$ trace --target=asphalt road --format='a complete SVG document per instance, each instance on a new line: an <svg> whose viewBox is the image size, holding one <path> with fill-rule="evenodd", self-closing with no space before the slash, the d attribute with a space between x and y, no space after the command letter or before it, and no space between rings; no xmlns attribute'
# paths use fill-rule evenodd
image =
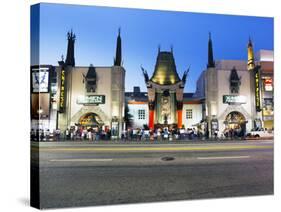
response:
<svg viewBox="0 0 281 212"><path fill-rule="evenodd" d="M40 143L40 192L41 208L52 208L99 205L127 203L194 199L273 194L273 141L249 141L245 142L231 141L220 143L164 144L101 144L79 143ZM38 143L31 148L36 152Z"/></svg>

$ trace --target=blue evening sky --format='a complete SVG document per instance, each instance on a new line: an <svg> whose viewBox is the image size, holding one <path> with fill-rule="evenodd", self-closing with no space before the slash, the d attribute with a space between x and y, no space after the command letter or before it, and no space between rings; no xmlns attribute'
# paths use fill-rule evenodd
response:
<svg viewBox="0 0 281 212"><path fill-rule="evenodd" d="M77 38L75 45L75 60L77 66L88 66L92 64L96 66L111 66L115 55L116 41L119 26L121 29L123 65L126 70L126 91L131 91L134 86L140 86L142 91L147 91L140 67L141 64L148 72L149 76L153 74L159 44L162 50L169 50L172 44L178 73L181 77L183 73L190 65L190 70L186 85L185 92L195 92L196 82L201 72L205 69L207 61L208 31L212 33L214 60L228 59L247 60L247 43L250 35L253 42L255 52L261 49L268 49L273 50L273 18L204 14L198 13L176 12L136 9L113 8L107 7L85 6L43 3L40 8L40 64L47 64L56 65L62 54L66 56L67 39L66 34L72 28ZM31 43L34 51L31 55L31 63L34 64L36 52L34 38ZM35 22L39 14L33 14L31 23ZM35 25L32 24L31 34L35 32Z"/></svg>

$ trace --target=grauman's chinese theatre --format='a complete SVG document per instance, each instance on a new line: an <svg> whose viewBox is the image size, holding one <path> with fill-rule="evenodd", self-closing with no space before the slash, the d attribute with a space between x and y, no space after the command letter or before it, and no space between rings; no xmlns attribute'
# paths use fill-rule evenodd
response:
<svg viewBox="0 0 281 212"><path fill-rule="evenodd" d="M143 67L142 69L144 77L148 92L149 116L149 128L152 129L160 127L174 127L181 128L183 124L182 118L183 102L183 92L186 80L187 74L189 70L185 71L181 79L177 72L172 47L170 51L161 51L159 46L157 59L153 75L150 79L146 71Z"/></svg>

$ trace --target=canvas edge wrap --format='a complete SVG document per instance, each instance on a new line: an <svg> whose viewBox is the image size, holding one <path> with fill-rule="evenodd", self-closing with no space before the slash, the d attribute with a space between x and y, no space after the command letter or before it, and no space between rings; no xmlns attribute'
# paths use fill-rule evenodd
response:
<svg viewBox="0 0 281 212"><path fill-rule="evenodd" d="M39 158L39 144L38 146L34 146L32 145L31 136L30 139L30 192L30 206L34 207L35 208L40 209L40 174L39 167L40 169ZM31 19L30 23L31 27L30 30L37 31L34 33L30 33L30 41L31 49L36 49L36 51L35 52L31 52L30 56L31 62L38 64L38 68L40 63L39 57L40 43L40 4L35 4L37 5L31 5L30 10ZM30 103L31 101L30 108L30 119L32 119L32 94L33 90L32 85L32 67L30 67ZM34 61L31 60L34 59Z"/></svg>

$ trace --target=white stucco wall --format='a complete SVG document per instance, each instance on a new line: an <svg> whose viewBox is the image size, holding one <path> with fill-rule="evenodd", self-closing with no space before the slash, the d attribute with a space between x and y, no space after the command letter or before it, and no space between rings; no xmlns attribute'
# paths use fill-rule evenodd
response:
<svg viewBox="0 0 281 212"><path fill-rule="evenodd" d="M192 128L202 120L202 104L184 104L183 107L183 112L182 117L183 123L185 126L185 128ZM192 111L192 119L187 119L186 116L186 111L187 109L191 109Z"/></svg>
<svg viewBox="0 0 281 212"><path fill-rule="evenodd" d="M129 113L133 116L132 119L133 119L132 123L132 127L135 128L143 128L143 125L148 125L149 114L148 105L146 104L128 104ZM142 110L141 109L145 110L145 119L138 119L138 110Z"/></svg>

